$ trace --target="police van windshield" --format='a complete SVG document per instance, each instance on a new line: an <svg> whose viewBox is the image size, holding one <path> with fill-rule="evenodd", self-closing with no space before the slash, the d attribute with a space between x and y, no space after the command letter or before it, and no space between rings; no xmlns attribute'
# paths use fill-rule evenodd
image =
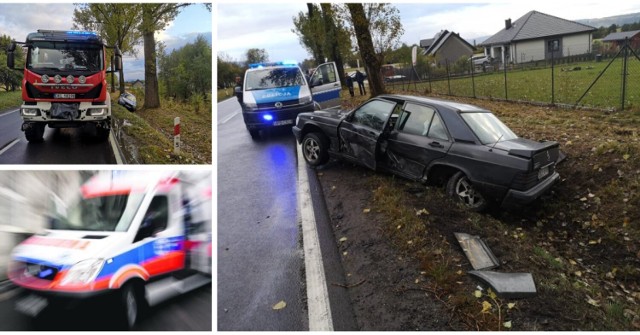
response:
<svg viewBox="0 0 640 335"><path fill-rule="evenodd" d="M246 91L267 89L284 87L299 86L306 85L303 75L298 67L286 67L284 68L277 68L257 70L247 72L246 76L245 89Z"/></svg>
<svg viewBox="0 0 640 335"><path fill-rule="evenodd" d="M29 49L26 67L33 70L77 71L97 72L102 70L103 66L103 59L102 46L95 44L89 44L41 41L42 42L34 42Z"/></svg>
<svg viewBox="0 0 640 335"><path fill-rule="evenodd" d="M56 230L77 230L123 232L128 230L130 224L142 201L144 194L131 193L127 194L110 195L82 198L77 202L66 209L64 213L57 213L52 219L50 228Z"/></svg>

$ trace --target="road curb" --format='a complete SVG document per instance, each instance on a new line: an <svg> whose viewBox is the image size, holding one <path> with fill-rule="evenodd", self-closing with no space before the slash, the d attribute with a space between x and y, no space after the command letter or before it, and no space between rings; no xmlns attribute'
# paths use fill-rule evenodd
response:
<svg viewBox="0 0 640 335"><path fill-rule="evenodd" d="M116 161L117 164L120 165L124 164L124 160L123 155L120 149L120 144L117 140L113 133L113 127L111 132L110 130L109 139L109 141L113 150Z"/></svg>

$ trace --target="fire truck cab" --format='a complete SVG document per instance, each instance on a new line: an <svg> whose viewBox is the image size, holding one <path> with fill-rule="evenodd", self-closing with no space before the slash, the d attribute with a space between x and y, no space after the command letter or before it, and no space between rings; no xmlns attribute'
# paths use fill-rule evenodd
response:
<svg viewBox="0 0 640 335"><path fill-rule="evenodd" d="M63 31L39 30L28 35L25 42L12 42L8 49L7 66L13 69L15 65L15 55L16 43L24 45L26 52L22 85L22 104L20 111L23 120L22 129L28 142L42 142L45 126L56 128L94 126L99 140L108 139L111 127L111 102L106 80L107 74L121 69L121 53L116 47L112 63L115 68L112 72L107 70L106 48L108 48L96 33L83 31Z"/></svg>
<svg viewBox="0 0 640 335"><path fill-rule="evenodd" d="M107 299L118 307L106 315L126 329L131 328L139 317L140 311L173 297L211 283L212 208L211 204L212 188L210 171L156 172L137 172L103 171L88 180L81 188L78 197L68 206L56 201L46 232L29 237L12 251L8 277L16 285L24 289L25 293L16 304L16 309L24 314L35 317L48 307L54 305L70 307L85 299Z"/></svg>

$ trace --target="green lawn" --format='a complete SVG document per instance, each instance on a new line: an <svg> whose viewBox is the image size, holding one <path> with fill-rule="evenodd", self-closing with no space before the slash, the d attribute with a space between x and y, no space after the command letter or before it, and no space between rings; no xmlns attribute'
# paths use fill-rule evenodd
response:
<svg viewBox="0 0 640 335"><path fill-rule="evenodd" d="M459 78L451 78L450 83L445 78L417 84L417 91L422 92L430 90L434 93L448 95L474 97L480 97L548 103L552 103L552 72L550 67L539 69L520 69L507 72L507 89L505 97L505 78L503 70L487 74L476 74L473 79L469 77ZM554 69L554 103L574 105L609 63L609 60L601 62L587 62L556 65ZM581 101L580 105L599 108L621 108L622 71L622 59L615 60ZM625 109L640 107L640 60L629 58L627 69L627 87L625 101ZM398 89L403 86L396 83L391 89ZM409 90L414 90L414 85L409 85ZM568 71L577 67L582 69Z"/></svg>
<svg viewBox="0 0 640 335"><path fill-rule="evenodd" d="M21 91L17 91L11 92L0 91L0 111L12 107L16 107L21 105L22 101L21 95Z"/></svg>

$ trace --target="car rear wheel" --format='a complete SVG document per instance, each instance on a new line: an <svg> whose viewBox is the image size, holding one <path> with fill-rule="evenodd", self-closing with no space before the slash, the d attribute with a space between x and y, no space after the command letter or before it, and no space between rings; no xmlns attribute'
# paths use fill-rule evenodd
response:
<svg viewBox="0 0 640 335"><path fill-rule="evenodd" d="M485 199L474 187L467 177L463 172L458 172L450 178L447 184L447 193L457 201L461 203L466 207L474 211L481 211L487 208L488 203Z"/></svg>
<svg viewBox="0 0 640 335"><path fill-rule="evenodd" d="M312 166L318 166L326 163L329 159L328 148L329 146L327 138L321 133L307 133L304 137L302 143L302 149L303 155L308 164Z"/></svg>

